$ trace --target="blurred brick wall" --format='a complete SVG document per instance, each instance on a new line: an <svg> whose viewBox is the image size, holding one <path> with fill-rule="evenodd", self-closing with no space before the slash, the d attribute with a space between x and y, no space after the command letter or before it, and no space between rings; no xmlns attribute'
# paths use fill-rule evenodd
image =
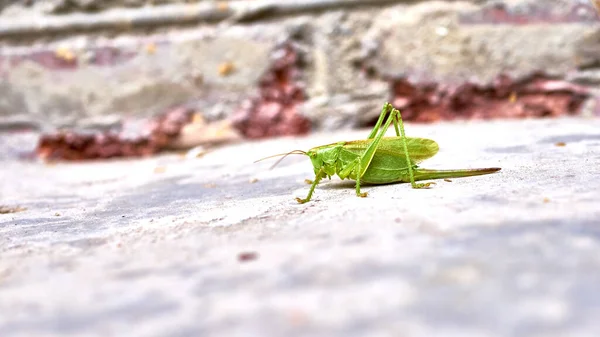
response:
<svg viewBox="0 0 600 337"><path fill-rule="evenodd" d="M63 126L85 127L109 124L124 118L151 116L184 105L199 111L209 119L227 118L247 110L263 97L286 100L286 78L278 92L260 89L268 82L282 45L292 46L299 63L290 76L295 92L294 105L318 129L369 125L384 101L389 100L417 114L426 112L442 118L470 95L466 102L487 107L485 100L493 99L500 116L508 103L521 105L505 116L580 114L595 114L600 80L600 22L589 1L384 1L369 5L347 7L344 0L319 7L312 1L313 8L278 11L272 4L258 0L230 2L199 2L214 5L216 15L204 21L161 19L181 6L158 2L153 7L159 15L148 20L146 1L4 1L0 2L0 119L4 125L31 125L45 129ZM77 23L72 14L84 11L98 26L74 25L72 30L61 26L60 21ZM41 17L56 23L51 32L30 30ZM266 6L237 12L230 10L242 2ZM119 21L120 11L133 15L130 23ZM464 118L481 117L481 112L464 112ZM547 108L543 100L546 96L552 99ZM518 100L534 93L528 100Z"/></svg>

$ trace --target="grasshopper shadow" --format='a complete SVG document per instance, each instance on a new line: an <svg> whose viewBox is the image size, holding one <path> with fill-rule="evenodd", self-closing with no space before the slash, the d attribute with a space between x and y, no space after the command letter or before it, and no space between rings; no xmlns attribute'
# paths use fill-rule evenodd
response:
<svg viewBox="0 0 600 337"><path fill-rule="evenodd" d="M585 141L591 141L600 140L600 134L596 135L588 134L573 134L569 135L552 136L541 139L538 143L540 144L553 143L562 142L569 143L573 143Z"/></svg>
<svg viewBox="0 0 600 337"><path fill-rule="evenodd" d="M317 189L328 190L343 190L355 188L355 181L344 180L344 181L338 179L336 180L335 181L332 177L332 181L322 182L318 185L317 184Z"/></svg>
<svg viewBox="0 0 600 337"><path fill-rule="evenodd" d="M341 180L332 178L331 182L329 181L325 182L321 182L317 187L317 189L330 190L336 190L355 189L356 185L356 181L352 180ZM361 182L361 189L364 187L372 187L383 186L401 184L407 184L402 182L392 182L379 184L375 184L371 183Z"/></svg>

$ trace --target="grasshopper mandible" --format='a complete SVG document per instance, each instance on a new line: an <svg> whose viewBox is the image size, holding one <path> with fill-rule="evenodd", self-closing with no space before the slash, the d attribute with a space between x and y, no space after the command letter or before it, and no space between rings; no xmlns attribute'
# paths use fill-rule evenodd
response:
<svg viewBox="0 0 600 337"><path fill-rule="evenodd" d="M454 178L481 175L497 172L500 168L465 169L447 170L433 170L420 168L417 164L426 159L433 157L439 150L438 144L432 139L406 137L400 111L392 107L391 103L385 103L376 124L366 140L345 141L314 147L308 151L296 150L284 154L280 154L261 159L258 161L278 156L283 156L273 167L289 154L300 154L307 155L310 159L314 169L315 175L306 199L296 198L299 203L305 203L311 200L314 191L317 185L323 178L338 175L342 180L351 179L356 181L356 195L360 197L366 197L368 192L361 192L361 183L376 184L384 184L406 182L410 182L414 189L427 188L435 182L421 183L415 181L434 179ZM383 137L392 123L396 133L396 137ZM388 118L381 126L387 114Z"/></svg>

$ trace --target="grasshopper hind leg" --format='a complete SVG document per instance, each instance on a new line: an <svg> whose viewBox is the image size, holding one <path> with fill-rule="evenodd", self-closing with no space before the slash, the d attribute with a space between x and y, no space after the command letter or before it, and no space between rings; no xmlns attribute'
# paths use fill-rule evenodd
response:
<svg viewBox="0 0 600 337"><path fill-rule="evenodd" d="M429 188L433 184L436 182L419 183L415 183L414 170L416 166L414 168L409 164L411 163L409 155L408 150L403 122L400 111L396 109L393 109L392 114L393 116L394 126L397 136L401 137L402 143L403 145L407 163L409 163L408 168L411 186L415 189Z"/></svg>
<svg viewBox="0 0 600 337"><path fill-rule="evenodd" d="M361 168L361 163L360 158L358 161L357 159L356 174L356 195L363 198L367 197L368 193L369 192L360 192L360 176L362 171Z"/></svg>

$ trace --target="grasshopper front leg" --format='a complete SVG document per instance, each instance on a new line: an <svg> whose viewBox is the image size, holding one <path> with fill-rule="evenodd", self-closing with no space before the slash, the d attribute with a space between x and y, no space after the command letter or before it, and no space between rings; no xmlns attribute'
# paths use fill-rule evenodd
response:
<svg viewBox="0 0 600 337"><path fill-rule="evenodd" d="M299 198L295 198L297 202L302 204L308 202L311 198L314 191L317 185L320 181L325 175L325 172L323 167L322 166L316 175L315 178L312 182L309 192L306 198L304 199Z"/></svg>

